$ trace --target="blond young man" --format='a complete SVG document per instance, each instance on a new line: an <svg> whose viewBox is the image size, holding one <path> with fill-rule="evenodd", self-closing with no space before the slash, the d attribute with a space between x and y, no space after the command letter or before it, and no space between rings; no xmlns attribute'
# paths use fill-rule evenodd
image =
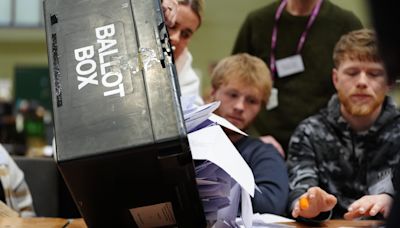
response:
<svg viewBox="0 0 400 228"><path fill-rule="evenodd" d="M272 84L270 72L265 63L259 58L245 54L239 54L225 58L218 63L212 73L212 89L211 96L214 101L219 100L221 102L220 106L215 113L225 118L242 130L246 130L256 117L262 107L264 107L269 97ZM257 139L243 136L226 129L226 133L250 167L252 169L257 187L254 198L252 199L254 212L265 213L284 214L288 195L288 180L286 168L283 159L271 144L266 144Z"/></svg>
<svg viewBox="0 0 400 228"><path fill-rule="evenodd" d="M373 31L366 29L351 32L341 37L335 47L333 57L335 64L332 74L333 83L338 93L331 98L327 107L317 114L306 119L298 126L290 141L288 153L288 169L290 181L289 210L293 217L301 219L319 221L330 217L350 219L380 215L387 216L392 202L393 187L391 178L393 169L399 161L400 139L400 114L391 98L387 96L390 87L390 83L377 49L377 42ZM301 206L299 202L304 200L309 202Z"/></svg>

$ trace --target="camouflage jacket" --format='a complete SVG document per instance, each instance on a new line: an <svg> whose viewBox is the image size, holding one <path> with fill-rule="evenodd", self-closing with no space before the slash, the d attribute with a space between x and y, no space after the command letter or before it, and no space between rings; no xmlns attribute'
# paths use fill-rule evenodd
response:
<svg viewBox="0 0 400 228"><path fill-rule="evenodd" d="M384 193L394 194L391 177L393 169L399 161L400 147L400 114L391 98L386 97L381 114L369 130L362 132L354 132L340 114L340 104L336 94L329 101L327 108L323 109L317 114L302 121L292 136L289 144L287 164L290 184L289 211L294 201L309 188L313 186L318 186L337 197L338 202L333 211L333 218L341 218L351 203L365 195Z"/></svg>

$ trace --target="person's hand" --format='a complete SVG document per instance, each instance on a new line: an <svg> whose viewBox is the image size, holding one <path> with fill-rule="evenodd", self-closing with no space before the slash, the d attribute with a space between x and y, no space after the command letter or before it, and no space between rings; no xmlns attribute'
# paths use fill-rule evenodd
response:
<svg viewBox="0 0 400 228"><path fill-rule="evenodd" d="M268 135L264 136L262 136L261 135L260 140L267 144L272 144L278 151L283 158L285 158L285 153L282 147L278 141L272 136Z"/></svg>
<svg viewBox="0 0 400 228"><path fill-rule="evenodd" d="M326 212L332 210L336 204L337 200L335 196L330 194L323 190L319 187L310 187L307 192L303 194L297 202L296 202L292 211L292 216L295 218L299 217L309 218L313 218L317 216L322 212ZM305 198L305 201L308 201L308 204L300 206L300 199Z"/></svg>
<svg viewBox="0 0 400 228"><path fill-rule="evenodd" d="M178 4L177 0L163 0L162 3L162 9L164 14L166 26L170 27L174 26L176 19Z"/></svg>
<svg viewBox="0 0 400 228"><path fill-rule="evenodd" d="M378 195L370 195L364 196L354 202L349 206L348 211L344 216L344 218L349 220L360 217L365 216L374 216L381 212L386 219L389 214L393 198L387 194L380 194Z"/></svg>

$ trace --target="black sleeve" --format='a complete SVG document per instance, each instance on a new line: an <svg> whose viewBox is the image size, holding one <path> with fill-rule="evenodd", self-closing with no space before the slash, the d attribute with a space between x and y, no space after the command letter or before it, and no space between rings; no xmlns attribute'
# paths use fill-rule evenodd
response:
<svg viewBox="0 0 400 228"><path fill-rule="evenodd" d="M250 16L247 16L239 31L238 35L236 38L232 52L232 54L243 53L252 53L251 38L251 33L252 35L251 28L251 20Z"/></svg>

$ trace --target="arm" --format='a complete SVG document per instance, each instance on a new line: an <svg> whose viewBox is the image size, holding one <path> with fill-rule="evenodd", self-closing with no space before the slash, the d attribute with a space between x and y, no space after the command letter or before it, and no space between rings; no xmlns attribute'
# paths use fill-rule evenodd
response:
<svg viewBox="0 0 400 228"><path fill-rule="evenodd" d="M253 211L260 213L270 213L284 215L288 194L288 178L285 164L282 158L273 146L269 144L265 144L258 140L253 143L256 145L254 149L246 150L242 155L251 168L253 172L257 188L256 187L255 196L252 200L253 204Z"/></svg>
<svg viewBox="0 0 400 228"><path fill-rule="evenodd" d="M242 53L244 52L252 54L251 40L251 36L252 32L251 31L250 18L248 15L247 17L242 25L236 38L232 52L232 54Z"/></svg>
<svg viewBox="0 0 400 228"><path fill-rule="evenodd" d="M370 195L364 196L354 202L349 206L348 211L344 216L344 218L349 220L364 216L374 216L378 214L379 213L383 214L384 218L387 218L389 214L391 206L393 200L391 196L387 194L380 194L378 195Z"/></svg>
<svg viewBox="0 0 400 228"><path fill-rule="evenodd" d="M288 150L288 158L287 163L288 167L290 191L289 200L289 211L292 216L296 218L306 218L316 222L324 220L329 218L332 209L336 204L336 198L318 187L319 181L316 159L313 143L313 127L308 121L303 121L298 127L291 138ZM306 197L309 202L309 208L300 210L298 200L302 197Z"/></svg>
<svg viewBox="0 0 400 228"><path fill-rule="evenodd" d="M267 144L272 144L282 157L285 158L285 156L286 156L284 151L281 145L280 144L273 136L269 135L264 135L266 136L262 136L261 135L260 140Z"/></svg>
<svg viewBox="0 0 400 228"><path fill-rule="evenodd" d="M192 56L188 49L189 48L185 48L181 55L177 58L175 63L177 67L179 83L182 96L194 96L196 97L195 102L196 105L200 105L204 104L204 102L201 96L200 87L200 81L199 77L196 73L192 67Z"/></svg>
<svg viewBox="0 0 400 228"><path fill-rule="evenodd" d="M7 160L8 166L8 170L9 176L3 179L2 179L5 192L9 192L5 194L7 199L6 199L8 206L9 206L20 214L21 217L31 217L36 215L33 208L32 199L29 189L24 179L24 174L19 168L14 161L2 147L1 148L2 152Z"/></svg>
<svg viewBox="0 0 400 228"><path fill-rule="evenodd" d="M368 164L371 168L367 172L367 181L368 193L356 200L347 208L348 212L344 214L344 219L355 219L361 217L366 217L375 216L380 213L384 218L388 217L393 201L393 196L399 193L400 176L399 149L399 135L400 131L399 126L399 122L397 119L396 122L390 125L388 123L386 130L381 130L377 144L383 145L382 149L374 150L374 156L373 161Z"/></svg>
<svg viewBox="0 0 400 228"><path fill-rule="evenodd" d="M361 29L364 27L359 19L353 12L348 11L345 17L343 17L342 28L343 29L342 34L345 34L351 31Z"/></svg>

